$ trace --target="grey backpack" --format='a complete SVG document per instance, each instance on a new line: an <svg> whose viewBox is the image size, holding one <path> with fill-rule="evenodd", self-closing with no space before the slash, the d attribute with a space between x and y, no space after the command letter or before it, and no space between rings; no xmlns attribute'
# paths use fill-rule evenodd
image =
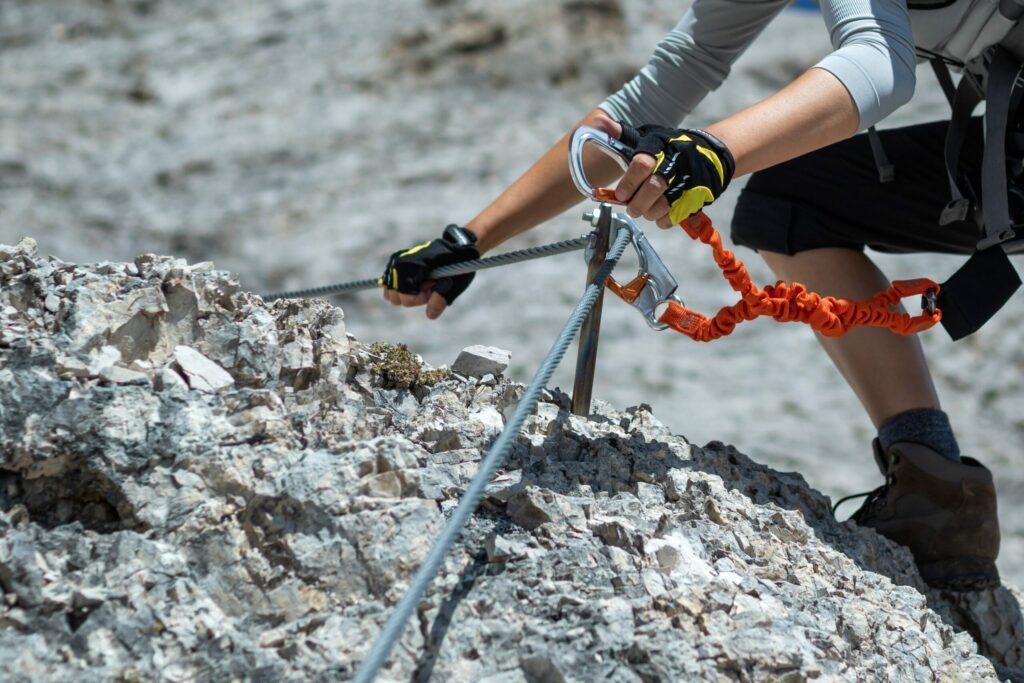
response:
<svg viewBox="0 0 1024 683"><path fill-rule="evenodd" d="M951 197L939 215L941 224L957 221L973 222L979 228L977 247L966 263L943 284L937 301L943 312L942 324L955 341L976 331L1002 307L1022 284L1007 255L1024 251L1024 112L1020 106L1024 89L1024 24L1017 22L1024 14L1024 0L1002 0L998 3L975 3L980 11L971 15L944 45L941 53L919 51L929 59L952 108L945 146L945 159ZM986 102L980 183L972 182L962 172L960 161L972 113L981 101ZM956 0L912 0L907 4L910 10L932 10L951 6ZM949 66L961 69L960 82L954 85Z"/></svg>

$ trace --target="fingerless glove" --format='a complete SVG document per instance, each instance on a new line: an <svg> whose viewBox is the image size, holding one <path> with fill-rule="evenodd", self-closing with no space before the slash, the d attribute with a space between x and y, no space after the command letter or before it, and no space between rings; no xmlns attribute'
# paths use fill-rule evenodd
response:
<svg viewBox="0 0 1024 683"><path fill-rule="evenodd" d="M394 252L391 256L381 280L382 285L401 293L415 295L421 292L423 284L430 272L440 267L477 259L480 255L476 245L476 235L464 228L453 224L446 227L441 237L411 248ZM450 304L455 301L473 281L475 272L439 279L433 289Z"/></svg>
<svg viewBox="0 0 1024 683"><path fill-rule="evenodd" d="M668 186L665 195L670 207L669 217L672 222L678 224L718 198L727 187L735 170L735 162L730 151L723 142L705 131L688 129L676 129L653 125L644 125L635 128L624 123L621 141L634 148L634 154L645 153L654 157L656 164L652 174L662 177Z"/></svg>

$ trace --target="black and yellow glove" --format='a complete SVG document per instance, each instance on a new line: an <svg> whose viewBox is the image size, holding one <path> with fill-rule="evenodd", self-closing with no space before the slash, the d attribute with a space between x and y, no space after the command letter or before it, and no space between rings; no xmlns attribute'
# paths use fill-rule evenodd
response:
<svg viewBox="0 0 1024 683"><path fill-rule="evenodd" d="M643 125L635 128L623 123L621 141L634 148L634 154L645 153L654 157L656 163L653 174L662 177L668 186L665 195L670 207L669 218L676 225L718 198L727 187L735 170L735 162L731 153L724 143L706 131L687 129L677 129L653 125Z"/></svg>
<svg viewBox="0 0 1024 683"><path fill-rule="evenodd" d="M381 285L404 294L419 295L423 284L430 272L440 267L477 259L480 255L476 245L476 235L464 228L453 224L446 227L441 237L409 249L393 252L384 273L380 280ZM472 283L476 273L469 273L440 279L435 283L433 291L439 294L450 304Z"/></svg>

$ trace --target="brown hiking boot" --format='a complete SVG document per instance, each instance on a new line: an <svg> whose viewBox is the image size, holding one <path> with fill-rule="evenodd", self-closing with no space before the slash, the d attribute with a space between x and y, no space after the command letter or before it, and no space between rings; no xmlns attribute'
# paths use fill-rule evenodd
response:
<svg viewBox="0 0 1024 683"><path fill-rule="evenodd" d="M851 517L857 524L873 528L879 533L911 550L922 578L932 588L955 590L972 590L999 586L1000 582L995 563L1000 543L996 496L991 472L976 460L964 456L961 463L954 463L927 447L909 442L893 444L885 453L876 438L873 444L876 462L886 478L886 484L872 492L859 510Z"/></svg>

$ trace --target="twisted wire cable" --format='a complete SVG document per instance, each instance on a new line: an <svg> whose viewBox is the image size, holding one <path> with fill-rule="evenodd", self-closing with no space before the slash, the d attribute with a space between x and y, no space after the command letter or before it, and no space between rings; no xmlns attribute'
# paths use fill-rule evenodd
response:
<svg viewBox="0 0 1024 683"><path fill-rule="evenodd" d="M584 249L589 241L589 234L577 238L524 249L438 268L430 273L429 277L433 279L458 275L485 269L492 268ZM380 288L378 278L368 278L362 280L262 295L265 301L270 302L278 299L319 297L344 292Z"/></svg>
<svg viewBox="0 0 1024 683"><path fill-rule="evenodd" d="M460 502L412 580L406 592L394 608L368 654L362 661L354 679L354 683L372 683L394 646L400 639L406 624L480 500L486 487L504 460L529 415L533 412L545 388L603 289L605 282L618 262L630 240L630 230L620 227L605 261L597 275L591 281L516 407L514 413L480 464L479 470L464 493Z"/></svg>

